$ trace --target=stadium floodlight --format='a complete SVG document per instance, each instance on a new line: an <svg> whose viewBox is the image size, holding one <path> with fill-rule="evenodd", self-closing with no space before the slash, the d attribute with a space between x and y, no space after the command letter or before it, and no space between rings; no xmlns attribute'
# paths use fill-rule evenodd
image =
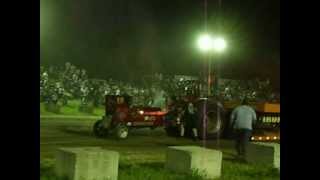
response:
<svg viewBox="0 0 320 180"><path fill-rule="evenodd" d="M207 52L213 49L213 42L211 36L208 34L204 34L200 36L197 42L198 47L201 51L206 52Z"/></svg>
<svg viewBox="0 0 320 180"><path fill-rule="evenodd" d="M219 53L224 51L226 49L227 45L225 40L221 37L217 37L213 39L212 42L212 46L213 50Z"/></svg>

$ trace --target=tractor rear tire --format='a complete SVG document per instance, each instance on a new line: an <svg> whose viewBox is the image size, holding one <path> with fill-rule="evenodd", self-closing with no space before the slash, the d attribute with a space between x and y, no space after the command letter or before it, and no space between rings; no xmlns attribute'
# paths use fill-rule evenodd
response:
<svg viewBox="0 0 320 180"><path fill-rule="evenodd" d="M95 136L101 138L101 137L105 137L108 133L108 130L105 128L104 127L102 123L102 120L98 120L94 125L93 127L93 131Z"/></svg>
<svg viewBox="0 0 320 180"><path fill-rule="evenodd" d="M212 139L217 138L217 137L222 135L224 128L224 120L223 109L217 105L217 101L207 100L203 100L199 102L198 107L199 112L198 121L198 135L200 139ZM204 120L205 122L205 129L203 128L204 124Z"/></svg>
<svg viewBox="0 0 320 180"><path fill-rule="evenodd" d="M122 124L118 124L120 125L117 125L115 133L116 133L116 137L119 139L126 139L128 137L129 131L128 127Z"/></svg>

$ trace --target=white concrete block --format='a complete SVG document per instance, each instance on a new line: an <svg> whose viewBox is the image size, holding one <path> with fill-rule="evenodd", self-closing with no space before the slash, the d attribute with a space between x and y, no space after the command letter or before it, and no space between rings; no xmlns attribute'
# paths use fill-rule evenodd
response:
<svg viewBox="0 0 320 180"><path fill-rule="evenodd" d="M280 144L276 143L272 143L256 142L258 143L253 143L255 144L268 147L272 147L274 149L273 162L274 167L280 169Z"/></svg>
<svg viewBox="0 0 320 180"><path fill-rule="evenodd" d="M222 153L221 151L204 148L196 146L172 146L167 148L166 161L165 168L180 173L189 173L193 170L196 170L205 176L210 179L217 178L221 176Z"/></svg>
<svg viewBox="0 0 320 180"><path fill-rule="evenodd" d="M118 175L118 171L119 153L117 152L107 150L96 147L80 147L78 148L62 148L58 149L56 156L56 174L60 177L66 177L70 180L117 180Z"/></svg>

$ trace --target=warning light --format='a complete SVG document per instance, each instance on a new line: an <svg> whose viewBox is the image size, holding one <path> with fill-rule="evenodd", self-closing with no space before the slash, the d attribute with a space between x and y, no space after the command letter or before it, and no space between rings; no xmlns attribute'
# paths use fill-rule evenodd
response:
<svg viewBox="0 0 320 180"><path fill-rule="evenodd" d="M266 137L267 140L271 139L269 138L271 137Z"/></svg>

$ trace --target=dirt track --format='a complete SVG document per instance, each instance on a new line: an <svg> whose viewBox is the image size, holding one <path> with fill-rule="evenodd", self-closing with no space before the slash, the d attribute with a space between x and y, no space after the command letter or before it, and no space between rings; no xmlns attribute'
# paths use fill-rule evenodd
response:
<svg viewBox="0 0 320 180"><path fill-rule="evenodd" d="M53 158L55 151L58 147L92 146L100 146L109 149L118 151L125 156L122 158L128 158L131 160L137 160L142 159L150 161L163 161L165 157L165 151L167 146L180 145L202 145L202 142L194 142L191 140L183 138L175 138L167 136L162 128L154 129L156 130L144 129L134 130L130 131L128 139L124 140L119 140L112 138L99 139L93 136L91 128L95 121L94 119L60 119L51 118L49 119L41 119L40 126L40 155L41 159L46 158ZM221 141L221 148L226 156L225 157L233 153L232 144L230 141ZM208 148L212 148L215 147L217 141L207 141Z"/></svg>

